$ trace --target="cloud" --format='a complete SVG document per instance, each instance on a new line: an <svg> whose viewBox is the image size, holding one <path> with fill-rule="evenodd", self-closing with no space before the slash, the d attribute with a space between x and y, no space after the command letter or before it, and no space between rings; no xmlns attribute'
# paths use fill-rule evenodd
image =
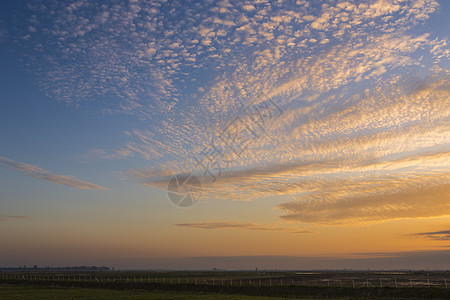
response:
<svg viewBox="0 0 450 300"><path fill-rule="evenodd" d="M259 231L284 231L294 233L313 233L309 231L300 230L293 228L285 227L281 227L269 225L255 223L237 222L228 222L212 221L210 222L201 222L183 223L175 224L175 226L184 227L203 229L245 229Z"/></svg>
<svg viewBox="0 0 450 300"><path fill-rule="evenodd" d="M87 151L83 154L78 156L77 158L81 161L86 162L91 161L95 159L122 159L132 155L132 154L131 150L127 149L117 149L113 152L108 153L108 152L103 149L99 149L97 148L95 149L91 149Z"/></svg>
<svg viewBox="0 0 450 300"><path fill-rule="evenodd" d="M448 213L448 206L443 199L447 196L450 167L448 157L449 73L445 65L449 57L447 37L415 30L439 9L438 1L405 1L376 0L365 3L354 1L326 1L317 6L305 0L291 6L288 2L243 4L238 1L207 2L184 6L174 1L162 1L99 5L83 0L74 6L63 2L45 3L29 7L33 13L23 33L30 37L17 43L28 52L26 61L36 73L41 88L47 95L66 102L88 103L88 99L104 99L111 112L136 115L141 123L127 132L128 142L109 150L94 149L85 155L113 159L141 158L145 167L124 172L141 183L155 188L166 189L168 181L173 174L192 172L202 177L203 199L254 200L265 197L289 196L293 199L277 206L283 219L301 222L340 224L387 221L398 218L414 218L440 216ZM241 139L251 139L246 150L239 154L227 152L228 166L213 183L193 159L211 148L230 123L238 117L245 121L247 132ZM254 101L258 102L262 91L284 112L268 121L257 138L251 136L260 126L244 115L244 108ZM42 54L42 46L54 50L48 57ZM424 206L421 196L428 201L436 200L434 205Z"/></svg>
<svg viewBox="0 0 450 300"><path fill-rule="evenodd" d="M388 85L383 80L361 94L351 94L349 84L378 76L379 70L396 67L400 67L411 64L406 54L423 44L423 38L412 39L408 37L401 38L389 36L375 40L366 45L359 44L358 49L353 46L337 47L313 63L302 66L303 75L287 82L270 92L271 97L281 105L286 113L275 121L275 125L268 126L262 138L251 146L242 160L251 165L264 158L273 157L273 161L298 159L304 152L325 156L327 152L318 153L327 145L335 144L334 149L338 150L338 144L353 141L359 146L373 137L372 149L367 154L379 155L373 150L387 151L392 145L392 138L406 138L409 133L420 139L428 134L419 131L429 130L442 125L448 112L446 104L448 79L444 76L436 74L435 84L440 86L426 91L422 94L413 95L405 89L402 79L393 77ZM189 115L184 124L177 126L174 122L170 128L160 129L164 136L153 131L143 130L135 130L130 134L136 140L125 146L131 152L149 159L156 159L164 168L178 160L187 159L206 145L204 141L214 140L214 135L224 129L229 121L241 114L232 106L239 106L239 101L249 101L257 95L242 96L233 96L232 92L234 88L231 83L218 87L217 95L229 100L211 105L210 119L202 118L194 120L188 111L179 116ZM320 94L320 101L312 101L308 104L300 102L300 108L296 101L311 92L307 90L314 90L316 99ZM265 81L264 73L260 73L261 80L246 76L238 79L241 82ZM413 138L403 146L413 147ZM333 96L327 95L331 90L336 92ZM443 132L435 144L444 138ZM383 144L375 146L380 140L384 140ZM383 53L385 58L381 59L379 53ZM331 151L330 147L326 146L324 150ZM209 112L198 112L201 116ZM329 152L327 156L332 157L333 153ZM300 153L293 149L302 149ZM231 92L223 92L227 88ZM349 150L358 151L354 147Z"/></svg>
<svg viewBox="0 0 450 300"><path fill-rule="evenodd" d="M406 158L385 161L374 160L347 162L333 161L318 163L290 164L274 166L266 169L259 168L223 173L216 182L202 180L203 198L214 198L257 201L258 198L281 195L290 195L294 200L280 204L276 207L285 213L281 218L288 221L321 224L356 224L380 222L404 218L424 218L450 215L450 207L448 201L450 197L450 174L447 167L449 153L439 153L435 154L410 156ZM136 178L147 179L144 184L162 189L166 188L171 175L160 174L159 180L151 179L150 175L156 176L155 170L148 170L133 174Z"/></svg>
<svg viewBox="0 0 450 300"><path fill-rule="evenodd" d="M133 113L150 118L160 114L169 114L183 98L182 82L196 85L197 70L218 68L222 70L242 66L254 75L262 71L247 64L250 54L269 48L281 52L263 72L271 72L271 67L281 67L280 62L286 63L300 55L311 53L300 46L308 39L315 39L323 43L328 40L339 43L347 40L357 33L362 37L393 32L400 34L425 19L440 7L436 1L423 1L412 3L379 0L368 5L353 1L336 3L330 1L318 8L304 1L295 5L287 3L268 4L264 3L242 5L240 1L224 1L192 5L163 1L145 1L116 3L111 1L101 4L84 1L73 3L61 1L52 3L40 1L28 5L30 16L27 22L13 33L19 46L27 52L25 61L34 71L41 88L47 95L69 103L79 103L87 100L108 97L115 111ZM279 41L279 45L267 45L268 38ZM41 51L43 47L53 50L50 56ZM378 20L383 16L391 17L390 22ZM173 11L177 12L172 19L168 14ZM189 93L188 99L199 96ZM229 29L236 26L244 30Z"/></svg>
<svg viewBox="0 0 450 300"><path fill-rule="evenodd" d="M255 7L253 5L249 4L248 5L244 5L242 8L246 11L251 11L255 10Z"/></svg>
<svg viewBox="0 0 450 300"><path fill-rule="evenodd" d="M385 221L399 219L406 219L450 216L450 204L447 202L450 197L450 184L434 187L420 188L416 188L411 184L400 187L407 190L400 192L391 192L379 193L379 195L371 195L371 191L366 191L366 195L360 195L343 197L336 202L332 202L325 200L318 200L310 202L304 202L300 201L283 203L277 207L282 210L287 213L281 217L282 219L302 222L306 223L327 224L356 224ZM355 189L360 188L357 183L351 187Z"/></svg>
<svg viewBox="0 0 450 300"><path fill-rule="evenodd" d="M28 216L16 215L0 215L0 221L15 220L27 220L32 218Z"/></svg>
<svg viewBox="0 0 450 300"><path fill-rule="evenodd" d="M25 174L31 177L52 182L57 184L64 185L80 189L94 189L107 190L104 187L90 183L78 180L70 176L58 175L54 175L45 170L35 166L28 164L8 159L8 158L0 156L0 166L6 167L11 169Z"/></svg>
<svg viewBox="0 0 450 300"><path fill-rule="evenodd" d="M444 241L450 240L450 230L444 230L442 231L428 232L416 233L411 235L414 236L432 239L435 240L446 240Z"/></svg>

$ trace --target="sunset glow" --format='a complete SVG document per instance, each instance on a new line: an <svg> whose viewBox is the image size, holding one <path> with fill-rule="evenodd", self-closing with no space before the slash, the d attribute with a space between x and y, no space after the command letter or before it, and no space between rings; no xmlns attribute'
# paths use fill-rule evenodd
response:
<svg viewBox="0 0 450 300"><path fill-rule="evenodd" d="M450 71L449 28L450 2L442 0L294 1L169 1L165 0L63 1L26 0L0 3L0 101L0 233L1 247L0 266L37 265L103 265L121 268L174 269L255 269L343 269L450 269Z"/></svg>

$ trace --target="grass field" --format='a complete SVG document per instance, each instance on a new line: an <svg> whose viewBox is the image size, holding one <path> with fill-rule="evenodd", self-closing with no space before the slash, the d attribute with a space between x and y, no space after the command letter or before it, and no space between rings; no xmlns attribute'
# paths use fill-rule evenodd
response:
<svg viewBox="0 0 450 300"><path fill-rule="evenodd" d="M253 300L259 299L262 300L271 300L284 299L286 298L237 295L205 294L187 293L189 292L178 293L167 291L151 291L153 292L132 290L131 291L83 288L69 288L28 286L5 285L0 285L0 299L19 299L23 300L40 299L50 300L55 299L85 299L89 300L129 299L131 300L136 299L172 299L177 300L194 299L236 300L234 299Z"/></svg>
<svg viewBox="0 0 450 300"><path fill-rule="evenodd" d="M288 298L303 299L450 299L449 271L434 272L430 271L388 272L337 271L315 272L270 272L228 271L219 272L196 271L126 271L104 272L18 272L0 273L0 299L284 299Z"/></svg>

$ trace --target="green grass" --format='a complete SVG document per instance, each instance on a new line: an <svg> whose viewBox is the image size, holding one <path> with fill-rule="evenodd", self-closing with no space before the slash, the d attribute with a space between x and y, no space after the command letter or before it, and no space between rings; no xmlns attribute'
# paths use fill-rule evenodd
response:
<svg viewBox="0 0 450 300"><path fill-rule="evenodd" d="M232 300L238 299L249 300L254 300L258 299L263 300L268 300L287 299L285 298L266 297L235 295L211 294L197 294L185 292L181 293L169 292L164 291L158 292L113 290L101 289L79 288L39 287L31 286L0 285L0 299L19 299L23 300L32 299L43 299L47 300L58 299L91 299L95 300L124 299L172 299L176 300L197 299Z"/></svg>

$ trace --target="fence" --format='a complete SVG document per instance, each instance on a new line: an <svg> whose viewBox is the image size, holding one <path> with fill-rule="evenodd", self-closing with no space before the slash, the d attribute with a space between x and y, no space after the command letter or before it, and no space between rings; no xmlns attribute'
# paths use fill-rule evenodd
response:
<svg viewBox="0 0 450 300"><path fill-rule="evenodd" d="M448 282L446 278L416 278L412 279L404 278L368 278L364 279L360 278L334 278L330 279L318 278L300 278L296 277L276 278L259 277L249 278L208 278L178 277L127 276L104 276L84 275L62 274L45 275L39 274L11 274L3 273L0 278L4 280L46 281L63 282L103 282L108 283L119 282L163 284L184 284L228 286L309 286L348 287L359 288L363 287L370 288L384 288L388 287L395 288L418 287L431 287L448 288Z"/></svg>

